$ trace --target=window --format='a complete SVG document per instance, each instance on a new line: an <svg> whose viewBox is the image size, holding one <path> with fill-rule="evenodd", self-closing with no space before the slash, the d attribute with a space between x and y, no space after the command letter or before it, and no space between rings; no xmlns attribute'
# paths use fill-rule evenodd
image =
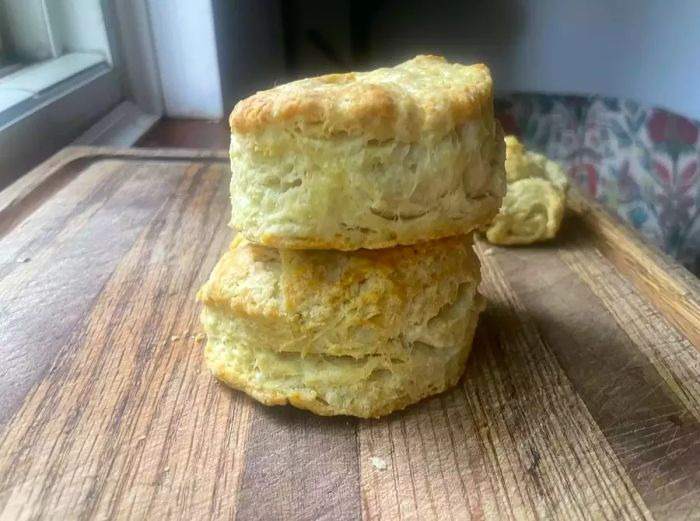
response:
<svg viewBox="0 0 700 521"><path fill-rule="evenodd" d="M119 24L114 7L108 0L0 0L0 189L55 152L70 143L124 100L123 86L126 82L119 73L112 41L116 35L111 34ZM126 12L130 9L121 4L116 10L131 16L141 16Z"/></svg>
<svg viewBox="0 0 700 521"><path fill-rule="evenodd" d="M111 68L112 59L100 0L0 0L1 18L0 35L2 42L2 75L0 79L0 126L6 124L43 101L56 87L71 81L75 82L100 72L105 72Z"/></svg>

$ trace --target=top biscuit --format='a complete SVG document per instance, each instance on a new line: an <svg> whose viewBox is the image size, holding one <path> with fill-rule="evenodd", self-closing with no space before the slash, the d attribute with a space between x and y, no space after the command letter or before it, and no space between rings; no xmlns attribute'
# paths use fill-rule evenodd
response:
<svg viewBox="0 0 700 521"><path fill-rule="evenodd" d="M483 65L462 66L434 56L420 56L394 67L367 72L329 75L297 81L258 93L237 104L230 117L232 174L231 191L233 214L231 222L249 241L279 248L351 250L361 248L382 248L464 234L489 222L498 211L505 188L503 164L504 147L500 128L493 118L492 83L488 68Z"/></svg>

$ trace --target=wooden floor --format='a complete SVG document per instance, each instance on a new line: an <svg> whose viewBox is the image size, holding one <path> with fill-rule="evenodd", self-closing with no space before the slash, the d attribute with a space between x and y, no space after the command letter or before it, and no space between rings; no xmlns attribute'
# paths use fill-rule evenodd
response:
<svg viewBox="0 0 700 521"><path fill-rule="evenodd" d="M226 121L191 120L177 119L163 119L157 123L155 127L140 139L135 146L153 148L188 148L211 149L227 149L229 145L229 129Z"/></svg>

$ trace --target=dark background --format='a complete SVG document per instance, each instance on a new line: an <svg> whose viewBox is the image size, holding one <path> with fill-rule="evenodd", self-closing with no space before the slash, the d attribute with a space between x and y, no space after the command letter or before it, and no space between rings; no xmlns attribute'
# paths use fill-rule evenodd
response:
<svg viewBox="0 0 700 521"><path fill-rule="evenodd" d="M465 63L484 62L491 68L497 95L521 92L612 96L664 108L700 120L700 97L691 86L700 84L700 68L698 64L700 4L697 0L644 0L601 0L579 1L540 0L213 0L224 105L226 111L239 99L278 83L316 74L390 66L419 54L442 54L452 61Z"/></svg>

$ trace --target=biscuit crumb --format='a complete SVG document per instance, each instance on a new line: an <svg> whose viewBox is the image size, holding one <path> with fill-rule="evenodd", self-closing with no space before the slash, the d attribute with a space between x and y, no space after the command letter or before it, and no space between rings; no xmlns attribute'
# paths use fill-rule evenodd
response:
<svg viewBox="0 0 700 521"><path fill-rule="evenodd" d="M173 335L170 340L173 342L179 341L180 340L180 336L178 335Z"/></svg>
<svg viewBox="0 0 700 521"><path fill-rule="evenodd" d="M168 472L170 471L170 467L168 466L167 465L164 469L164 472Z"/></svg>
<svg viewBox="0 0 700 521"><path fill-rule="evenodd" d="M202 342L206 337L207 336L203 333L197 333L194 337L195 341L198 342Z"/></svg>
<svg viewBox="0 0 700 521"><path fill-rule="evenodd" d="M373 467L378 470L382 471L387 469L387 464L385 460L383 458L374 456L370 458L370 461Z"/></svg>
<svg viewBox="0 0 700 521"><path fill-rule="evenodd" d="M28 257L22 257L16 260L18 261L16 262L21 263L25 263L30 261L31 259Z"/></svg>

